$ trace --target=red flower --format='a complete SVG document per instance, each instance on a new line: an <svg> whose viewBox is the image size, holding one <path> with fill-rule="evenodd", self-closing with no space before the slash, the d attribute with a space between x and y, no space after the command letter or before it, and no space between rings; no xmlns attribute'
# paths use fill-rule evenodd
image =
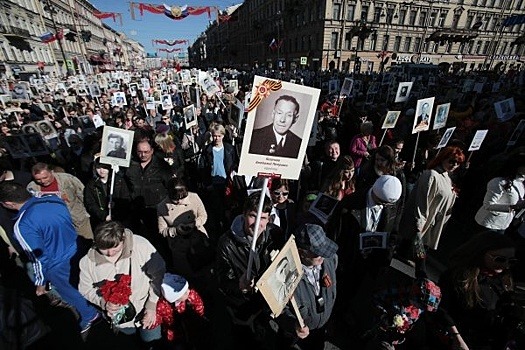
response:
<svg viewBox="0 0 525 350"><path fill-rule="evenodd" d="M131 276L124 274L120 274L115 276L115 280L112 281L108 280L104 281L100 288L100 293L104 300L111 303L121 305L126 305L129 303L129 299L131 295Z"/></svg>

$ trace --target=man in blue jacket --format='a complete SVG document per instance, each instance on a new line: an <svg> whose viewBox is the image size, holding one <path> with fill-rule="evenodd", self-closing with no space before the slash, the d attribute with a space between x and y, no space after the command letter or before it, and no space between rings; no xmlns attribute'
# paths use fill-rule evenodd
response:
<svg viewBox="0 0 525 350"><path fill-rule="evenodd" d="M5 182L0 184L0 204L8 209L18 211L18 215L15 218L14 234L16 239L32 264L34 269L34 281L36 288L36 295L40 296L46 293L46 284L50 282L64 300L78 311L81 335L85 336L93 323L99 316L97 310L87 302L75 287L70 284L71 261L77 252L77 234L72 222L71 216L65 202L56 196L50 195L37 198L32 196L22 185L12 182Z"/></svg>

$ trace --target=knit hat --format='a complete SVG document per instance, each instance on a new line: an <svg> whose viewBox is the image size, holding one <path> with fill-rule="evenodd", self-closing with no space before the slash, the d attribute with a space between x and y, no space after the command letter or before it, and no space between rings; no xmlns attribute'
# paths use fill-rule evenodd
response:
<svg viewBox="0 0 525 350"><path fill-rule="evenodd" d="M306 224L296 233L296 242L298 247L309 251L319 256L326 258L330 258L337 252L338 246L337 244L326 236L326 234L321 226L313 224Z"/></svg>
<svg viewBox="0 0 525 350"><path fill-rule="evenodd" d="M187 280L183 277L179 275L169 273L165 273L161 287L162 289L162 293L165 299L170 303L174 303L184 295L188 291L189 287Z"/></svg>
<svg viewBox="0 0 525 350"><path fill-rule="evenodd" d="M402 186L400 181L397 177L389 175L382 175L377 179L372 187L372 192L378 199L384 203L392 203L396 202L400 198L402 191Z"/></svg>

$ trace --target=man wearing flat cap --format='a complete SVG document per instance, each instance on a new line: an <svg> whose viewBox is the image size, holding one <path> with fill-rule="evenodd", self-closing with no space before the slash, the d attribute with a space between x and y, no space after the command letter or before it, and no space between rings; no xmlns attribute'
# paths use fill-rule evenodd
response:
<svg viewBox="0 0 525 350"><path fill-rule="evenodd" d="M282 348L296 344L303 350L323 350L326 337L326 325L331 315L336 299L336 271L338 260L337 251L338 247L336 243L329 239L321 226L313 224L304 224L296 234L296 242L304 273L294 293L295 298L304 321L305 327L300 326L293 310L287 307L277 319L280 329Z"/></svg>

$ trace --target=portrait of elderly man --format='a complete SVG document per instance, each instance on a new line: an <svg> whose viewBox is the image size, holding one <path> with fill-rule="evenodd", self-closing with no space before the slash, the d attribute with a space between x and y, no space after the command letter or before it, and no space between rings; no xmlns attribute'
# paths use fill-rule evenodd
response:
<svg viewBox="0 0 525 350"><path fill-rule="evenodd" d="M126 154L126 149L124 147L124 140L123 136L118 134L112 133L111 132L108 136L107 143L107 156L110 157L114 157L122 159L126 159L127 153Z"/></svg>
<svg viewBox="0 0 525 350"><path fill-rule="evenodd" d="M299 150L301 145L302 139L291 131L291 127L296 123L299 117L300 106L295 97L288 95L282 95L276 101L271 114L273 123L258 129L254 129L252 135L249 149L249 153L280 157L297 158Z"/></svg>

